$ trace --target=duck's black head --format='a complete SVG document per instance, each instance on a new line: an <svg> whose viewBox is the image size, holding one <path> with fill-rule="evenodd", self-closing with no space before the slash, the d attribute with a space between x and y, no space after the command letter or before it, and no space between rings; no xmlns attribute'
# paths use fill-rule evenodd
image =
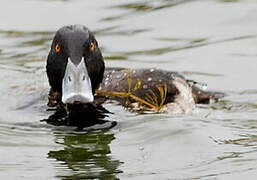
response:
<svg viewBox="0 0 257 180"><path fill-rule="evenodd" d="M103 58L97 42L93 34L89 29L84 26L80 25L72 25L70 26L65 26L58 30L55 35L51 47L47 60L47 74L49 81L49 83L53 91L58 92L62 95L61 101L65 104L72 104L76 102L86 103L94 101L94 93L103 79L104 69L105 68Z"/></svg>

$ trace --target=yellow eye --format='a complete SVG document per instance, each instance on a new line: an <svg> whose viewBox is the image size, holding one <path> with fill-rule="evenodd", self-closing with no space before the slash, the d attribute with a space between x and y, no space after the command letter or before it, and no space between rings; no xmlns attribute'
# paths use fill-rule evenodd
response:
<svg viewBox="0 0 257 180"><path fill-rule="evenodd" d="M54 52L58 53L59 52L61 51L61 48L59 44L56 44L54 48Z"/></svg>
<svg viewBox="0 0 257 180"><path fill-rule="evenodd" d="M89 46L90 51L91 50L95 50L96 48L96 47L95 43L91 42Z"/></svg>

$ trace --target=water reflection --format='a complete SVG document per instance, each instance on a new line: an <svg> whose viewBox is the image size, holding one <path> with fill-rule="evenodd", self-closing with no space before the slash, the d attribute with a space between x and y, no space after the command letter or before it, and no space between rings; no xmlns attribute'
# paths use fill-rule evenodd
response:
<svg viewBox="0 0 257 180"><path fill-rule="evenodd" d="M49 159L54 159L58 162L54 164L57 172L57 176L66 179L89 179L93 178L110 179L117 179L116 175L121 172L118 168L121 163L120 161L115 159L111 156L110 144L115 138L113 134L108 132L100 131L93 131L83 134L70 134L62 135L64 134L55 133L56 143L63 145L63 149L57 150L53 150L49 151L48 156Z"/></svg>
<svg viewBox="0 0 257 180"><path fill-rule="evenodd" d="M33 31L12 31L0 30L0 35L1 39L0 40L0 54L1 64L15 66L20 68L24 68L24 70L29 71L33 71L44 68L45 58L41 58L46 55L49 50L50 44L53 34L53 32L41 31L43 32L37 31L39 32Z"/></svg>
<svg viewBox="0 0 257 180"><path fill-rule="evenodd" d="M124 4L116 6L114 6L115 8L128 9L135 11L149 11L160 10L165 8L169 8L170 7L179 5L193 1L194 0L160 0L158 1L153 0L149 1L144 1Z"/></svg>
<svg viewBox="0 0 257 180"><path fill-rule="evenodd" d="M220 39L210 39L204 38L198 39L200 38L192 39L185 39L165 38L158 38L157 40L163 41L174 42L175 42L175 44L171 46L167 46L159 48L155 48L146 50L147 49L142 50L138 50L126 52L117 52L115 53L122 57L139 56L143 55L146 56L153 56L153 55L157 56L161 55L175 51L181 51L183 50L197 48L210 45L224 43L228 42L241 40L246 39L251 39L256 37L256 34L250 34L252 35L239 36L230 38ZM177 41L180 41L181 45L180 43L178 46Z"/></svg>
<svg viewBox="0 0 257 180"><path fill-rule="evenodd" d="M114 9L118 9L129 10L129 12L124 13L117 16L110 16L102 18L101 21L114 21L119 20L125 18L129 16L134 16L138 14L139 13L151 12L153 11L160 10L173 7L176 6L186 3L194 1L195 0L157 0L159 1L153 0L150 0L146 1L139 1L127 3L111 6L108 8Z"/></svg>

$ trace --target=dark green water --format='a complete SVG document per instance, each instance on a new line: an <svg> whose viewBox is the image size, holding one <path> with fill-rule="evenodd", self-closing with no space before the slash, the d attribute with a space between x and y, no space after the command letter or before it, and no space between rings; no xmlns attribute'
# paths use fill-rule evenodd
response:
<svg viewBox="0 0 257 180"><path fill-rule="evenodd" d="M59 0L2 0L0 8L0 103L0 179L150 179L256 179L257 173L257 84L255 79L257 64L257 1L245 0L224 1L206 0L199 1L189 0L107 1ZM139 115L128 112L119 106L107 103L106 108L115 113L107 119L119 122L117 126L111 129L91 130L76 133L72 128L51 126L39 121L49 116L52 112L46 112L47 97L49 88L45 72L46 59L54 32L62 26L68 24L84 24L94 31L100 45L108 67L150 68L154 67L167 70L179 71L188 78L207 83L210 90L225 92L227 96L219 102L197 107L192 115L147 114Z"/></svg>

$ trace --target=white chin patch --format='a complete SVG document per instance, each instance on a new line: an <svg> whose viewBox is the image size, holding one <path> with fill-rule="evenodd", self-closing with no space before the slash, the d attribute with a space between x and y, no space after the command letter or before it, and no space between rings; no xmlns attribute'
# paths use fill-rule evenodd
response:
<svg viewBox="0 0 257 180"><path fill-rule="evenodd" d="M81 61L77 66L71 62L70 58L68 58L68 62L66 68L64 77L62 83L62 102L66 104L71 104L75 102L76 101L83 103L93 102L94 98L93 94L92 93L91 81L85 64L84 57L83 57Z"/></svg>

